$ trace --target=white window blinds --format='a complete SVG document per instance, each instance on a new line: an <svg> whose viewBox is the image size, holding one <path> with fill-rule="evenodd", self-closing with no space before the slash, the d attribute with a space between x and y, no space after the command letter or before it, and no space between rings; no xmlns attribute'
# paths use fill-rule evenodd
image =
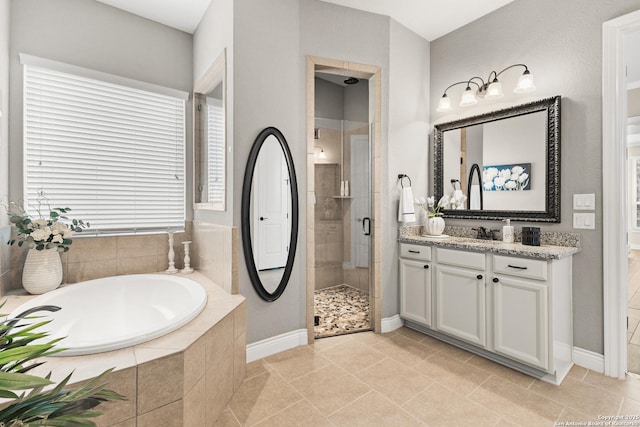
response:
<svg viewBox="0 0 640 427"><path fill-rule="evenodd" d="M39 192L44 192L52 207L71 207L73 218L80 218L91 223L89 232L106 233L123 233L185 227L185 101L175 97L36 66L24 65L24 195L26 209L33 214Z"/></svg>
<svg viewBox="0 0 640 427"><path fill-rule="evenodd" d="M212 203L223 203L225 179L224 172L225 153L224 152L224 111L222 105L222 100L208 97L206 106L207 108L207 139L208 145L207 149L208 155L209 177L209 181L208 185L209 189L208 200Z"/></svg>

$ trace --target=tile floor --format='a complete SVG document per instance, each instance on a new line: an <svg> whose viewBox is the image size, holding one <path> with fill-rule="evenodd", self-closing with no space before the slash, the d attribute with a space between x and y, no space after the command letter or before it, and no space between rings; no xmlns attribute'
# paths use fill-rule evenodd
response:
<svg viewBox="0 0 640 427"><path fill-rule="evenodd" d="M640 250L633 250L629 252L628 263L628 311L629 325L627 330L628 340L627 352L628 360L627 366L629 371L633 373L640 374L640 329L638 326L640 323Z"/></svg>
<svg viewBox="0 0 640 427"><path fill-rule="evenodd" d="M316 338L320 338L345 334L361 331L370 330L369 313L369 294L361 290L345 285L341 285L320 290L314 292L314 311L316 316L319 316L319 324L315 326L314 333Z"/></svg>
<svg viewBox="0 0 640 427"><path fill-rule="evenodd" d="M368 332L346 335L318 340L312 345L303 346L248 364L246 378L217 423L215 427L240 426L397 426L464 426L483 427L583 425L600 422L599 417L640 414L640 379L617 380L577 366L573 368L561 386L557 387L540 381L406 328L402 328L390 333L379 335Z"/></svg>

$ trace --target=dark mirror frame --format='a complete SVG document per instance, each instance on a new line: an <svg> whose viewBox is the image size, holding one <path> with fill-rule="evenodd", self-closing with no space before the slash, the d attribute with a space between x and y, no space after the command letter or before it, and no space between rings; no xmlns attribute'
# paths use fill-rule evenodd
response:
<svg viewBox="0 0 640 427"><path fill-rule="evenodd" d="M257 137L250 152L244 176L241 204L241 227L244 257L252 284L259 296L264 300L270 302L274 301L280 297L284 291L291 275L296 251L298 231L298 195L296 174L291 153L284 135L276 127L269 127L262 130ZM254 261L251 234L250 207L253 176L260 149L267 138L272 135L277 139L284 154L290 177L291 201L291 232L288 256L283 275L277 288L271 293L266 290L261 281Z"/></svg>
<svg viewBox="0 0 640 427"><path fill-rule="evenodd" d="M488 210L442 210L446 218L493 220L501 220L508 218L519 221L523 221L559 223L561 219L560 212L560 135L561 131L560 114L561 96L556 96L529 103L445 123L434 125L434 186L435 200L439 200L444 193L443 170L443 132L447 131L542 111L547 112L546 159L547 167L545 184L546 188L546 205L544 211L510 211Z"/></svg>

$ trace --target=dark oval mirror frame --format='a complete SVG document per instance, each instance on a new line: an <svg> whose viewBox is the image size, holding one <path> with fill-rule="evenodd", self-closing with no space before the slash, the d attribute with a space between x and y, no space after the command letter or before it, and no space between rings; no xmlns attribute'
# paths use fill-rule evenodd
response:
<svg viewBox="0 0 640 427"><path fill-rule="evenodd" d="M276 127L268 127L261 131L254 143L250 152L244 176L241 204L241 226L244 257L252 284L259 296L264 300L270 302L274 301L280 297L284 291L291 275L296 251L298 231L298 199L297 182L294 165L291 153L286 140L282 133ZM283 152L290 176L291 202L291 231L288 256L283 275L278 286L272 293L267 291L260 280L253 256L253 251L251 235L250 207L253 176L260 149L267 138L272 135L277 139Z"/></svg>
<svg viewBox="0 0 640 427"><path fill-rule="evenodd" d="M557 96L509 108L436 125L434 127L434 186L435 200L439 200L444 193L443 175L444 171L443 140L443 133L447 131L509 118L542 111L547 112L546 155L547 170L546 175L546 205L544 211L509 211L487 210L442 210L446 218L494 220L501 220L508 218L519 221L544 222L557 223L561 222L560 211L560 107L561 96Z"/></svg>

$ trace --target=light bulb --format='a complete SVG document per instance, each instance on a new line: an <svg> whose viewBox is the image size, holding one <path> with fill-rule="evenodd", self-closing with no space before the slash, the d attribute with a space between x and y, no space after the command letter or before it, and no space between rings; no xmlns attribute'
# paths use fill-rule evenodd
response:
<svg viewBox="0 0 640 427"><path fill-rule="evenodd" d="M319 154L318 157L320 159L326 159L326 155L323 149L322 149Z"/></svg>
<svg viewBox="0 0 640 427"><path fill-rule="evenodd" d="M440 99L439 104L436 111L439 112L444 112L452 110L451 100L445 93Z"/></svg>
<svg viewBox="0 0 640 427"><path fill-rule="evenodd" d="M533 75L527 70L520 76L517 86L514 90L514 93L526 93L535 91L536 87L534 83Z"/></svg>
<svg viewBox="0 0 640 427"><path fill-rule="evenodd" d="M466 89L463 93L460 104L459 105L464 107L465 106L469 106L474 105L478 102L474 92L468 85Z"/></svg>
<svg viewBox="0 0 640 427"><path fill-rule="evenodd" d="M485 97L485 99L496 99L503 98L504 94L502 88L502 84L498 80L494 80L493 82L489 84Z"/></svg>

